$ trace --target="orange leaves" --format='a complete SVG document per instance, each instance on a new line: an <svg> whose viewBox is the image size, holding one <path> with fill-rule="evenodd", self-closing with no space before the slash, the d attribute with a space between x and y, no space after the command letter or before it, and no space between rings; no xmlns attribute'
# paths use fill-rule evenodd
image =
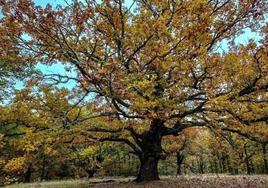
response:
<svg viewBox="0 0 268 188"><path fill-rule="evenodd" d="M5 171L10 172L16 174L24 173L22 172L25 170L26 166L27 159L24 157L16 157L18 158L14 158L8 161L4 168Z"/></svg>
<svg viewBox="0 0 268 188"><path fill-rule="evenodd" d="M80 3L74 2L72 8L71 16L67 19L69 19L69 22L73 22L75 25L75 30L77 33L81 33L85 31L87 24L86 24L88 21L94 17L94 11L95 11L92 7L88 6L88 7L83 5ZM62 15L63 17L68 8L67 9L63 8L61 17Z"/></svg>

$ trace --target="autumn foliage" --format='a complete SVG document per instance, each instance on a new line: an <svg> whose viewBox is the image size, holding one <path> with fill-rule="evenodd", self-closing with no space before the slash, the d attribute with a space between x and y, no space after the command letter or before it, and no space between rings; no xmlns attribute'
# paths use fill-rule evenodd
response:
<svg viewBox="0 0 268 188"><path fill-rule="evenodd" d="M129 146L129 152L137 156L140 162L137 181L158 180L158 161L167 157L169 153L180 152L178 148L185 148L194 138L192 134L202 132L203 136L215 139L201 129L209 129L226 138L228 134L237 134L265 147L268 142L268 131L267 127L268 117L268 76L267 19L267 2L263 0L180 0L176 1L164 0L138 0L134 1L112 0L94 1L96 0L74 1L64 5L40 7L30 0L7 0L0 3L3 15L0 21L0 62L18 67L41 63L47 65L60 63L66 70L58 74L43 73L30 78L23 93L18 93L14 103L9 108L4 108L10 116L3 116L3 122L15 122L24 126L25 134L20 142L25 142L20 150L25 152L22 157L11 159L5 167L11 170L18 171L24 168L24 156L36 162L34 151L41 155L63 155L64 151L59 151L57 144L68 143L82 145L86 143L119 142ZM247 29L251 30L262 37L259 41L250 40L247 44L238 44L235 39ZM70 89L58 89L55 85L72 80L77 84ZM219 49L224 42L228 42L228 48L223 51ZM85 150L94 153L94 149ZM19 112L12 112L15 108ZM35 91L36 87L42 90ZM98 163L102 162L95 157Z"/></svg>

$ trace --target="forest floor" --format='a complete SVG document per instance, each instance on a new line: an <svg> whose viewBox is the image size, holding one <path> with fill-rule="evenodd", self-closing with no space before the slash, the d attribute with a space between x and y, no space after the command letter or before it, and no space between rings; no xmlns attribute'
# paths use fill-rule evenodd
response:
<svg viewBox="0 0 268 188"><path fill-rule="evenodd" d="M7 188L66 188L268 188L268 176L262 175L243 176L243 175L236 176L222 175L198 175L194 176L166 177L168 176L161 177L161 180L157 181L139 183L133 182L133 178L104 178L100 179L96 178L88 180L75 180L57 181L39 182L27 184L19 184L7 186Z"/></svg>

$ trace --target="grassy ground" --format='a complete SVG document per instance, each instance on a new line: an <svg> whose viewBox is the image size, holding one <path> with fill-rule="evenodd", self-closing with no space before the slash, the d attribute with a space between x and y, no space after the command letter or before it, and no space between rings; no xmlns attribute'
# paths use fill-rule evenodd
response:
<svg viewBox="0 0 268 188"><path fill-rule="evenodd" d="M19 184L6 187L9 188L63 188L87 188L85 187L94 188L155 188L268 188L268 176L226 176L222 175L218 176L206 175L198 176L182 176L177 178L175 177L162 177L159 181L140 183L133 182L133 178L116 178L118 179L110 178L100 179L80 180L55 181L43 182L39 182L28 184Z"/></svg>

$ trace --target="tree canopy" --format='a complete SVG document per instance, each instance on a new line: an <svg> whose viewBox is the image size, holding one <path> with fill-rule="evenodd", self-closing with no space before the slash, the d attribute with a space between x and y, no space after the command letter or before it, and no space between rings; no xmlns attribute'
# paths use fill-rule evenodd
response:
<svg viewBox="0 0 268 188"><path fill-rule="evenodd" d="M49 65L59 62L65 66L67 72L75 72L76 76L72 77L61 74L48 74L34 79L35 85L48 81L53 84L74 80L77 84L71 93L75 103L73 108L61 109L61 117L65 120L57 123L66 129L76 125L87 125L80 133L91 140L121 142L127 144L140 161L140 169L137 177L138 181L159 179L157 169L158 161L166 156L162 146L162 139L169 136L177 136L187 128L202 126L236 133L261 143L268 143L268 131L267 127L268 117L268 87L267 24L265 20L267 13L267 2L263 0L141 0L135 0L131 3L120 0L97 0L73 1L65 6L58 5L55 9L49 5L44 8L37 6L30 0L5 0L1 2L3 16L0 21L0 48L5 62L16 66L41 63ZM234 41L247 27L262 36L262 41L252 41L245 45L238 44ZM217 49L223 40L228 40L228 49L221 53Z"/></svg>

